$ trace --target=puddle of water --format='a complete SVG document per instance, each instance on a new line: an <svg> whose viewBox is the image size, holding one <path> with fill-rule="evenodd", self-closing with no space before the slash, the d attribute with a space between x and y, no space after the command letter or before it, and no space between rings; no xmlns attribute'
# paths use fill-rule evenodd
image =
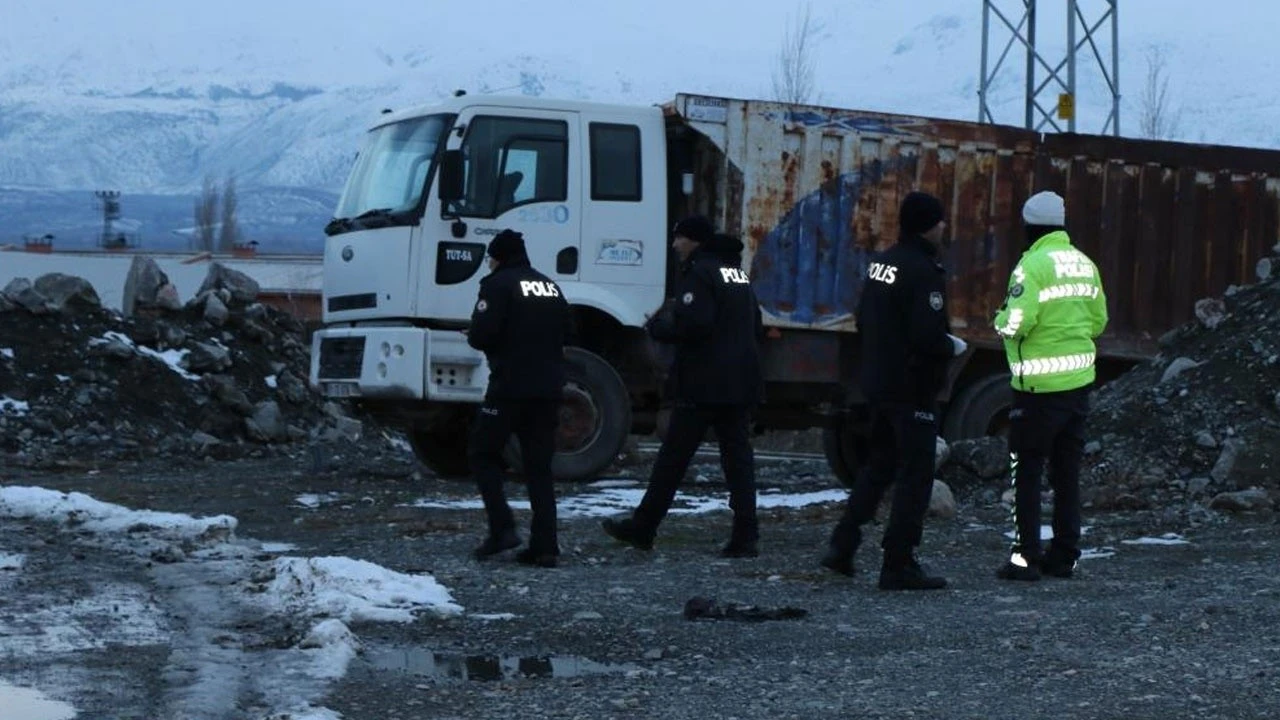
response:
<svg viewBox="0 0 1280 720"><path fill-rule="evenodd" d="M3 717L7 720L70 720L79 714L72 706L61 702L50 700L37 690L15 687L0 681L0 707L4 708Z"/></svg>
<svg viewBox="0 0 1280 720"><path fill-rule="evenodd" d="M367 652L367 659L376 667L386 670L394 670L442 680L475 681L494 681L518 679L523 677L544 678L565 678L626 672L635 668L629 666L600 663L582 657L553 655L537 656L467 655L435 652L427 649L405 648L376 648Z"/></svg>

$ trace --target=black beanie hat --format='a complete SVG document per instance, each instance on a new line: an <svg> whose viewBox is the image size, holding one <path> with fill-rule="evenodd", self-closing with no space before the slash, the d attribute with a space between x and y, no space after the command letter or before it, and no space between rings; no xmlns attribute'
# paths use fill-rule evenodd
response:
<svg viewBox="0 0 1280 720"><path fill-rule="evenodd" d="M919 235L931 229L944 218L943 206L938 198L923 192L913 191L906 196L901 204L899 216L900 224L900 230L903 235Z"/></svg>
<svg viewBox="0 0 1280 720"><path fill-rule="evenodd" d="M488 246L488 255L501 263L523 258L527 256L522 234L509 229L504 229L495 236Z"/></svg>
<svg viewBox="0 0 1280 720"><path fill-rule="evenodd" d="M673 230L673 236L681 236L700 244L711 238L714 233L714 228L712 224L706 217L699 215L692 215L677 222Z"/></svg>

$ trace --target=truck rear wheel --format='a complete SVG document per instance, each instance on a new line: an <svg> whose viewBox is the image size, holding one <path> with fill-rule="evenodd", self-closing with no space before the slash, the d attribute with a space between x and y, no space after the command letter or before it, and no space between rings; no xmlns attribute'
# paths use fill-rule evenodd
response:
<svg viewBox="0 0 1280 720"><path fill-rule="evenodd" d="M866 463L868 455L868 443L866 422L862 414L851 410L831 417L823 428L823 449L830 468L838 480L847 488L851 488L862 466Z"/></svg>
<svg viewBox="0 0 1280 720"><path fill-rule="evenodd" d="M598 355L582 348L566 348L566 382L560 410L556 441L556 451L552 461L552 476L559 481L580 481L594 478L615 461L631 429L632 418L629 394L623 380L610 364ZM518 472L522 469L518 441L513 437L508 443L505 455L512 470Z"/></svg>
<svg viewBox="0 0 1280 720"><path fill-rule="evenodd" d="M947 409L943 424L943 435L948 442L972 438L1007 435L1008 427L1008 412L1014 402L1009 373L997 373L979 379L969 385L952 401Z"/></svg>
<svg viewBox="0 0 1280 720"><path fill-rule="evenodd" d="M417 426L411 427L407 435L416 458L439 478L461 478L471 474L467 457L468 437L470 424L461 418L459 422L451 426L426 428Z"/></svg>

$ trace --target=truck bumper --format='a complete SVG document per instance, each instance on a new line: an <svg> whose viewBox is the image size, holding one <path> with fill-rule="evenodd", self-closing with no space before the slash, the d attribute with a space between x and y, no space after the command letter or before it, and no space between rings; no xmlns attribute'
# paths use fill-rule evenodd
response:
<svg viewBox="0 0 1280 720"><path fill-rule="evenodd" d="M343 398L393 399L467 403L481 403L487 386L488 367L483 355L469 346L465 337L461 332L404 327L356 327L323 329L313 335L310 374L310 385L328 397Z"/></svg>

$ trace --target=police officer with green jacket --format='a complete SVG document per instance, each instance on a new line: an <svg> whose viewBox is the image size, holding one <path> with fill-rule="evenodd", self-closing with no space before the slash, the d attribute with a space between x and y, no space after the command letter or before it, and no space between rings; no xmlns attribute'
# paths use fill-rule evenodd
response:
<svg viewBox="0 0 1280 720"><path fill-rule="evenodd" d="M1006 300L993 323L1004 341L1015 398L1010 413L1011 480L1015 490L1014 522L1015 535L1010 558L997 573L1001 579L1035 581L1043 574L1070 578L1079 557L1080 517L1079 470L1084 442L1084 429L1089 410L1088 393L1096 378L1094 341L1106 327L1108 316L1101 278L1094 262L1072 245L1065 227L1064 198L1049 191L1037 193L1025 203L1022 211L1028 247L1010 277ZM1049 483L1053 490L1053 538L1046 553L1040 550L1040 481L1047 461Z"/></svg>

